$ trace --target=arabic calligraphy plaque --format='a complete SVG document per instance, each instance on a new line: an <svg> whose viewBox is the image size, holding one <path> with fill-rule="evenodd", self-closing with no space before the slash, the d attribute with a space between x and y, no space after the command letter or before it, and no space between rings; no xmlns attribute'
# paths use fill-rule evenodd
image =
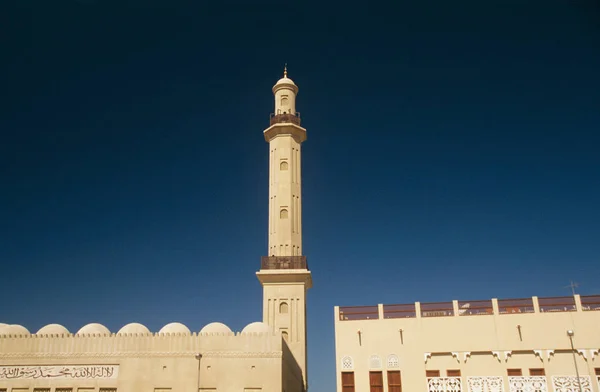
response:
<svg viewBox="0 0 600 392"><path fill-rule="evenodd" d="M0 380L25 379L116 379L118 376L119 365L87 365L85 366L0 366Z"/></svg>

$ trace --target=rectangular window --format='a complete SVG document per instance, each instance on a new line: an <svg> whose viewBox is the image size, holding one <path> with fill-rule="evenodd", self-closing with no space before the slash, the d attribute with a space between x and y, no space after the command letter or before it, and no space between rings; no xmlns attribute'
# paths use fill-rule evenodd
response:
<svg viewBox="0 0 600 392"><path fill-rule="evenodd" d="M507 375L510 376L522 376L522 370L520 369L507 369Z"/></svg>
<svg viewBox="0 0 600 392"><path fill-rule="evenodd" d="M401 379L401 375L400 371L389 371L387 372L388 384L388 392L402 392Z"/></svg>
<svg viewBox="0 0 600 392"><path fill-rule="evenodd" d="M530 368L529 371L530 376L545 376L545 369L541 368Z"/></svg>
<svg viewBox="0 0 600 392"><path fill-rule="evenodd" d="M50 392L50 388L34 388L33 391L36 392Z"/></svg>
<svg viewBox="0 0 600 392"><path fill-rule="evenodd" d="M100 387L99 392L115 392L118 390L115 388L101 388Z"/></svg>
<svg viewBox="0 0 600 392"><path fill-rule="evenodd" d="M355 391L354 378L354 372L342 372L342 392L353 392Z"/></svg>
<svg viewBox="0 0 600 392"><path fill-rule="evenodd" d="M55 388L55 392L71 392L74 390L71 388Z"/></svg>
<svg viewBox="0 0 600 392"><path fill-rule="evenodd" d="M381 371L371 371L370 373L369 371L370 388L370 392L383 392L383 376Z"/></svg>
<svg viewBox="0 0 600 392"><path fill-rule="evenodd" d="M450 377L460 377L461 375L461 371L457 369L448 369L447 372L447 376Z"/></svg>
<svg viewBox="0 0 600 392"><path fill-rule="evenodd" d="M600 376L600 368L595 368L595 374L599 376Z"/></svg>
<svg viewBox="0 0 600 392"><path fill-rule="evenodd" d="M440 371L438 370L427 370L426 373L426 377L440 377Z"/></svg>

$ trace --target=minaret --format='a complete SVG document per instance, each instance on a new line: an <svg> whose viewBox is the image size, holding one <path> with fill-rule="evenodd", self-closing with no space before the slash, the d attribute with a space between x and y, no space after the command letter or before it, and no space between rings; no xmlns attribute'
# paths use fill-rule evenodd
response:
<svg viewBox="0 0 600 392"><path fill-rule="evenodd" d="M261 259L261 268L257 275L263 287L263 322L271 326L274 331L281 333L303 373L305 389L307 385L306 360L306 292L312 285L312 278L306 262L306 257L302 255L301 184L301 143L306 140L306 129L301 127L300 115L296 110L295 102L298 88L292 80L287 77L287 66L282 77L272 89L275 99L275 109L270 119L270 126L264 132L265 139L269 144L269 192L268 255Z"/></svg>

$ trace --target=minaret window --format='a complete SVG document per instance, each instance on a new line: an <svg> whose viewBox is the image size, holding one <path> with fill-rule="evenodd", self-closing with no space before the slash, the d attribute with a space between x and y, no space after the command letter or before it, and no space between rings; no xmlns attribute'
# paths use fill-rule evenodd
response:
<svg viewBox="0 0 600 392"><path fill-rule="evenodd" d="M288 169L288 162L286 161L282 161L280 164L280 170L285 171L289 170Z"/></svg>
<svg viewBox="0 0 600 392"><path fill-rule="evenodd" d="M279 312L283 314L287 314L288 312L288 304L286 302L282 302L279 307Z"/></svg>
<svg viewBox="0 0 600 392"><path fill-rule="evenodd" d="M287 219L288 217L288 210L286 209L281 209L280 214L280 218L283 219Z"/></svg>
<svg viewBox="0 0 600 392"><path fill-rule="evenodd" d="M287 106L288 104L288 97L289 96L285 95L283 97L282 95L281 101L281 105L283 106Z"/></svg>

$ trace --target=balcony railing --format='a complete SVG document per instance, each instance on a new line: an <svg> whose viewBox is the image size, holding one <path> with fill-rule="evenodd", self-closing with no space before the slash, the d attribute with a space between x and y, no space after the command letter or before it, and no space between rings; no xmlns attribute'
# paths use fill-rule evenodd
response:
<svg viewBox="0 0 600 392"><path fill-rule="evenodd" d="M462 386L461 377L427 377L428 389L429 392L462 392Z"/></svg>
<svg viewBox="0 0 600 392"><path fill-rule="evenodd" d="M586 311L595 310L597 311L600 310L600 295L592 295L590 296L581 296L581 302L582 310Z"/></svg>
<svg viewBox="0 0 600 392"><path fill-rule="evenodd" d="M493 306L491 300L479 300L475 301L458 301L459 312L458 310L459 316L476 315L486 315L493 314Z"/></svg>
<svg viewBox="0 0 600 392"><path fill-rule="evenodd" d="M412 318L416 317L416 308L414 303L412 304L405 304L387 305L383 305L384 318Z"/></svg>
<svg viewBox="0 0 600 392"><path fill-rule="evenodd" d="M281 114L271 114L270 121L270 125L273 125L279 123L291 123L300 126L301 122L300 113L296 112L298 113L293 114L289 113Z"/></svg>
<svg viewBox="0 0 600 392"><path fill-rule="evenodd" d="M437 303L421 303L421 317L438 317L453 316L454 312L453 303L451 302L441 302Z"/></svg>
<svg viewBox="0 0 600 392"><path fill-rule="evenodd" d="M291 269L308 269L307 261L306 260L306 256L265 256L261 258L261 269L268 270L276 270L280 269L284 270Z"/></svg>
<svg viewBox="0 0 600 392"><path fill-rule="evenodd" d="M576 311L575 297L550 297L548 298L539 298L538 300L540 312L557 312Z"/></svg>
<svg viewBox="0 0 600 392"><path fill-rule="evenodd" d="M509 314L530 313L534 313L533 298L525 298L523 299L499 299L498 304L499 314Z"/></svg>
<svg viewBox="0 0 600 392"><path fill-rule="evenodd" d="M462 301L427 303L395 304L383 305L383 319L406 318L418 318L478 315L502 315L536 313L584 311L600 311L600 295L591 295L587 296L579 296L582 306L578 308L576 297L567 297L533 298ZM347 307L340 307L340 320L356 320L379 319L378 306ZM497 301L497 312L494 308L494 301ZM458 309L455 315L455 302ZM416 308L420 308L420 312L417 312ZM538 306L533 306L536 301Z"/></svg>
<svg viewBox="0 0 600 392"><path fill-rule="evenodd" d="M352 307L340 307L339 312L339 316L340 320L358 320L379 319L378 306L354 306Z"/></svg>

